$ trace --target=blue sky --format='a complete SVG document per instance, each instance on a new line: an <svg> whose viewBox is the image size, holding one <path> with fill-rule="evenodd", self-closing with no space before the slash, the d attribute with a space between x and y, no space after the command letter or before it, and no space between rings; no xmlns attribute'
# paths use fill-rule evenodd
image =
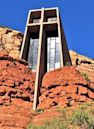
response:
<svg viewBox="0 0 94 129"><path fill-rule="evenodd" d="M81 54L85 55L89 57L94 58L94 0L0 0L0 25L7 26L13 29L20 30L18 31L24 32L27 16L29 10L31 9L35 9L43 7L59 7L62 20L65 33L67 41L69 48L70 49L74 50Z"/></svg>

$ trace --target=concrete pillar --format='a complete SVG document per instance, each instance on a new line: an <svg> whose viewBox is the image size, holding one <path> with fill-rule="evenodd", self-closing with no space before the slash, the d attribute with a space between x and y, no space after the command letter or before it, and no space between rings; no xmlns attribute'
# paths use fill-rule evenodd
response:
<svg viewBox="0 0 94 129"><path fill-rule="evenodd" d="M41 13L41 18L40 23L41 21L40 26L39 37L39 41L38 54L37 67L36 72L37 70L36 75L35 87L34 94L34 99L33 106L33 110L36 111L38 99L38 92L41 92L39 91L38 91L41 84L40 70L41 60L40 56L41 57L42 48L42 44L43 30L43 24L44 12L44 8L42 8Z"/></svg>

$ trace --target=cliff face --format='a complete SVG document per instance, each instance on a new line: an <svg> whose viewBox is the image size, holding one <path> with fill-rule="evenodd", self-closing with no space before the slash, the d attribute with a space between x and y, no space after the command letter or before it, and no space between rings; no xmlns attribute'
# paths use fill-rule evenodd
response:
<svg viewBox="0 0 94 129"><path fill-rule="evenodd" d="M29 123L31 120L32 116L31 112L33 99L34 90L35 74L36 73L32 73L32 72L28 67L26 63L20 60L14 59L6 54L7 53L1 52L0 53L0 129L21 129L26 128Z"/></svg>
<svg viewBox="0 0 94 129"><path fill-rule="evenodd" d="M21 99L25 101L33 102L33 95L31 94L34 94L34 87L35 77L35 73L34 73L28 68L27 63L20 60L15 59L11 57L4 53L0 53L0 105L1 105L12 102L14 99L12 98L16 98ZM8 100L7 98L8 96Z"/></svg>
<svg viewBox="0 0 94 129"><path fill-rule="evenodd" d="M57 111L57 107L61 107L61 108L79 105L79 103L88 102L90 102L94 100L94 90L90 87L90 83L86 80L84 78L75 68L74 66L61 68L47 73L44 75L41 88L41 94L39 98L39 99L38 109L40 109L44 110L43 114L33 114L31 108L32 110L33 99L34 93L35 73L32 72L28 67L27 63L21 60L15 59L9 56L3 52L1 52L0 55L0 129L11 129L22 129L27 127L31 120L34 122L38 121L41 117L43 121L46 117L48 119L59 116L61 114Z"/></svg>
<svg viewBox="0 0 94 129"><path fill-rule="evenodd" d="M39 120L42 116L43 118L42 119L48 115L48 120L50 117L59 116L55 108L59 106L63 108L63 107L76 106L77 104L94 100L94 60L90 59L87 57L80 55L73 51L70 51L71 59L72 57L72 62L74 66L61 68L47 73L44 75L42 83L41 94L39 98L39 103L38 108L44 110L44 113L37 116L37 114L33 114L31 110L32 109L32 105L34 93L35 73L32 72L28 67L27 63L19 59L17 59L19 56L22 40L23 36L20 32L16 31L6 28L0 28L0 129L21 129L26 128L26 127L31 120L34 121Z"/></svg>
<svg viewBox="0 0 94 129"><path fill-rule="evenodd" d="M14 30L8 28L0 27L0 51L2 50L6 52L7 53L12 57L19 58L21 46L23 38L23 34L21 32ZM77 67L75 68L80 71L83 75L84 77L85 75L85 78L89 79L91 83L91 87L93 87L94 83L94 60L79 54L73 51L70 51L71 58L72 60L72 64Z"/></svg>
<svg viewBox="0 0 94 129"><path fill-rule="evenodd" d="M7 28L3 27L0 27L0 52L2 50L9 54L10 56L18 58L20 53L20 49L23 38L23 34L21 32Z"/></svg>
<svg viewBox="0 0 94 129"><path fill-rule="evenodd" d="M76 67L70 66L72 67L66 67L49 72L45 74L43 79L42 86L42 95L40 97L40 102L39 107L42 108L50 108L54 106L61 106L65 107L71 105L75 105L75 103L80 102L85 102L87 101L94 100L94 88L93 86L93 90L90 86L89 82L86 80L84 78L75 68Z"/></svg>
<svg viewBox="0 0 94 129"><path fill-rule="evenodd" d="M84 77L89 81L90 81L90 85L92 89L93 88L94 90L94 60L87 57L79 54L73 51L70 51L70 53L73 65L76 66L76 69L81 72Z"/></svg>
<svg viewBox="0 0 94 129"><path fill-rule="evenodd" d="M39 103L39 107L44 108L48 108L59 105L66 106L68 106L69 101L75 104L75 102L83 102L94 99L94 93L93 95L94 87L91 88L91 86L89 80L87 80L75 69L76 68L72 66L70 67L66 67L54 70L54 71L49 72L44 75L42 84L41 93L39 100L40 104ZM35 73L34 73L29 69L27 64L21 60L18 60L11 57L6 54L2 53L0 53L0 105L12 104L15 100L16 99L17 100L21 99L23 101L33 102L34 89L35 77Z"/></svg>
<svg viewBox="0 0 94 129"><path fill-rule="evenodd" d="M4 51L10 56L15 58L19 58L21 46L22 45L23 35L21 32L14 30L8 28L0 27L0 51ZM81 72L83 76L91 82L91 86L93 89L94 85L94 60L87 57L79 54L73 51L70 51L70 54L72 61L73 66L75 66L77 70Z"/></svg>

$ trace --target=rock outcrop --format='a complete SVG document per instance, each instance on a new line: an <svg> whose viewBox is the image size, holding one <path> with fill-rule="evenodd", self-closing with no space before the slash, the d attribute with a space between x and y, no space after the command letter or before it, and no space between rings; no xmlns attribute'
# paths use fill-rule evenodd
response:
<svg viewBox="0 0 94 129"><path fill-rule="evenodd" d="M32 105L34 93L35 73L32 72L29 68L27 64L27 63L22 60L13 58L9 56L5 53L4 52L0 52L0 128L3 129L21 129L26 128L26 127L30 121L37 118L37 116L32 114ZM39 96L39 102L38 109L42 109L46 111L44 113L42 116L38 115L38 117L43 117L47 112L48 116L49 118L51 114L55 114L52 116L58 116L58 113L54 111L54 112L55 113L50 112L50 115L48 110L51 109L56 109L57 106L64 107L73 106L77 104L79 103L77 102L83 102L90 101L94 100L94 91L91 87L89 81L84 79L84 78L73 66L71 67L66 67L49 72L44 75L42 85L40 98Z"/></svg>
<svg viewBox="0 0 94 129"><path fill-rule="evenodd" d="M17 31L14 31L8 28L5 28L1 27L0 30L0 129L25 129L28 124L33 118L36 119L36 115L32 113L32 106L34 93L35 75L29 68L26 62L18 58L19 56L21 46L22 42L23 34ZM44 75L42 83L41 94L39 98L39 102L38 109L42 109L44 110L44 114L40 116L39 114L38 118L43 117L44 117L47 113L50 119L53 113L56 117L58 114L55 110L58 106L62 107L62 108L70 106L74 106L80 103L86 102L94 100L94 60L78 54L76 52L70 51L71 59L72 57L72 62L74 66L69 67L65 67L49 72ZM51 115L52 110L49 114L49 109L54 109L52 114Z"/></svg>
<svg viewBox="0 0 94 129"><path fill-rule="evenodd" d="M12 57L19 58L21 47L23 38L23 34L21 32L14 30L4 27L0 27L0 51L4 51L10 55ZM81 55L73 51L70 51L70 53L72 60L72 64L77 67L75 68L82 73L85 77L89 79L91 83L91 87L94 87L94 60L87 57Z"/></svg>
<svg viewBox="0 0 94 129"><path fill-rule="evenodd" d="M23 38L23 34L21 32L14 30L4 27L0 27L0 52L2 50L9 54L10 56L18 58L20 53L21 46Z"/></svg>
<svg viewBox="0 0 94 129"><path fill-rule="evenodd" d="M23 129L27 127L32 118L32 111L31 113L33 99L34 91L35 73L32 73L32 72L28 67L27 63L21 60L18 60L11 57L7 54L3 52L0 52L0 129Z"/></svg>
<svg viewBox="0 0 94 129"><path fill-rule="evenodd" d="M37 106L40 108L44 108L42 109L49 108L56 106L60 106L65 107L74 105L78 102L84 102L94 100L94 89L91 88L88 81L84 79L84 78L73 66L71 67L66 67L49 72L45 74L43 80L42 85L42 89L41 93L42 93L39 99L40 100L40 104Z"/></svg>
<svg viewBox="0 0 94 129"><path fill-rule="evenodd" d="M27 63L21 60L13 59L13 58L8 56L8 55L4 53L0 53L0 105L12 103L13 100L14 102L14 99L22 99L23 101L27 101L32 102L33 100L34 89L35 73L31 73L33 72L28 68Z"/></svg>
<svg viewBox="0 0 94 129"><path fill-rule="evenodd" d="M90 85L92 89L93 88L94 90L94 60L85 56L79 54L73 51L70 51L70 53L73 65L76 66L76 69L81 72L81 73L84 77L85 78L89 81L90 81Z"/></svg>

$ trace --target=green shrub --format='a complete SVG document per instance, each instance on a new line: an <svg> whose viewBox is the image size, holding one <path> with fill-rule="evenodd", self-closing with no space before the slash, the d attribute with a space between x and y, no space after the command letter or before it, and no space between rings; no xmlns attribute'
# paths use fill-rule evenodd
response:
<svg viewBox="0 0 94 129"><path fill-rule="evenodd" d="M59 118L47 121L41 126L39 126L31 124L29 126L27 129L94 129L94 105L93 107L94 102L88 102L90 103L85 103L74 109L69 108L60 109L59 107L58 111L61 113L61 117L59 117ZM37 112L42 113L42 111L40 110ZM71 109L71 111L69 110Z"/></svg>
<svg viewBox="0 0 94 129"><path fill-rule="evenodd" d="M40 114L44 113L44 109L38 109L36 112L36 114Z"/></svg>
<svg viewBox="0 0 94 129"><path fill-rule="evenodd" d="M72 115L72 116L71 120L73 125L76 125L81 127L79 128L90 129L94 129L94 117L89 114L89 112L80 108L81 109L79 109L75 111L74 112Z"/></svg>
<svg viewBox="0 0 94 129"><path fill-rule="evenodd" d="M88 114L86 111L80 109L76 111L75 110L72 116L72 123L80 126L86 123L87 123L88 119L89 119Z"/></svg>
<svg viewBox="0 0 94 129"><path fill-rule="evenodd" d="M38 129L38 127L33 125L34 124L30 124L27 128L28 129Z"/></svg>
<svg viewBox="0 0 94 129"><path fill-rule="evenodd" d="M94 129L94 117L90 117L92 118L89 118L88 123L88 129Z"/></svg>
<svg viewBox="0 0 94 129"><path fill-rule="evenodd" d="M45 123L44 127L43 125L42 128L39 129L69 129L67 127L67 123L66 122L59 119L54 119L50 122Z"/></svg>
<svg viewBox="0 0 94 129"><path fill-rule="evenodd" d="M68 129L67 124L64 120L64 123L62 120L58 119L54 119L52 120L47 122L42 126L36 126L32 124L27 128L29 129Z"/></svg>
<svg viewBox="0 0 94 129"><path fill-rule="evenodd" d="M85 73L81 73L85 80L88 80L86 81L90 82L90 80L87 74Z"/></svg>
<svg viewBox="0 0 94 129"><path fill-rule="evenodd" d="M21 90L20 95L23 95L23 92Z"/></svg>

